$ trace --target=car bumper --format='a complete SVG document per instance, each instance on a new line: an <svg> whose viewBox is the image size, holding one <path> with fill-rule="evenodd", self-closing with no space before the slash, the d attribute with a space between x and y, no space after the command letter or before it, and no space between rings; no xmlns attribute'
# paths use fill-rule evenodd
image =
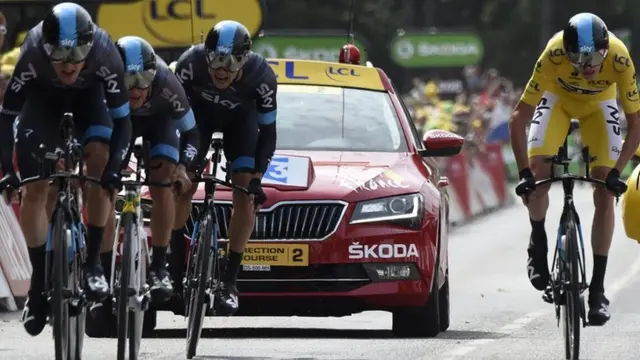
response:
<svg viewBox="0 0 640 360"><path fill-rule="evenodd" d="M327 291L311 292L271 292L267 293L247 292L243 291L243 285L247 285L247 281L239 281L238 286L241 293L240 298L241 307L238 316L344 316L364 311L377 310L389 310L399 307L406 307L421 306L425 304L429 294L429 286L422 280L402 280L367 284L350 291L334 292Z"/></svg>

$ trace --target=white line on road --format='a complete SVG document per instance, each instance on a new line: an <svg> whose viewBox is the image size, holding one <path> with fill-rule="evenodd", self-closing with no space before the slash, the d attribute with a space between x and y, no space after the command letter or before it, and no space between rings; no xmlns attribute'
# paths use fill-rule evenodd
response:
<svg viewBox="0 0 640 360"><path fill-rule="evenodd" d="M640 257L638 257L627 271L614 282L608 289L608 293L611 302L640 272ZM529 313L500 328L497 332L502 334L509 335L516 331L521 329L538 318L553 312L553 310L542 310ZM498 339L476 339L463 344L444 354L443 360L454 360L455 358L464 356L472 352L478 348L489 344Z"/></svg>

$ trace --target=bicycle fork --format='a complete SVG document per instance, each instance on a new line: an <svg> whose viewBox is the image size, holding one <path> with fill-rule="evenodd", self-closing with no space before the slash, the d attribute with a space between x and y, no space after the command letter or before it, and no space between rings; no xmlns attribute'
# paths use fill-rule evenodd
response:
<svg viewBox="0 0 640 360"><path fill-rule="evenodd" d="M551 284L548 286L543 295L543 299L547 302L556 305L556 315L559 327L560 321L560 306L564 304L564 293L569 283L569 279L565 279L566 270L569 265L567 255L567 239L564 227L562 221L558 228L556 246L552 264ZM584 291L589 287L585 280L585 268L584 264L585 252L582 228L577 216L574 212L575 224L578 236L578 244L575 244L580 247L580 256L578 258L580 276L581 282L574 286L579 286L580 302L582 304L581 315L583 320L584 326L587 326L586 317L584 306Z"/></svg>
<svg viewBox="0 0 640 360"><path fill-rule="evenodd" d="M66 251L69 268L69 277L74 273L74 278L82 279L81 271L82 263L82 256L75 256L82 253L84 240L81 226L79 222L71 221L65 221L68 227L65 231L64 238L65 249L59 251ZM63 296L68 302L70 316L76 316L80 314L81 310L86 303L86 299L81 279L78 283L70 282L69 286L77 287L75 291L71 288L64 289ZM47 253L45 278L47 282L45 287L48 301L50 300L52 288L50 282L52 272L57 270L53 268L53 250L54 252L53 236L54 224L49 222L46 244L45 248ZM66 211L62 208L57 208L52 217L54 220L57 211ZM69 219L68 212L65 218ZM75 219L71 215L70 219Z"/></svg>
<svg viewBox="0 0 640 360"><path fill-rule="evenodd" d="M115 236L113 244L114 255L119 247L120 231L122 224L122 217L127 213L133 216L132 222L133 232L131 247L131 253L132 261L130 261L128 292L129 296L128 301L128 307L130 311L138 312L147 310L151 301L150 290L145 278L141 274L146 274L146 266L149 264L150 258L146 232L141 220L143 217L138 192L133 190L126 190L124 198L125 200L121 215L117 220ZM115 263L116 257L112 256L111 273L115 275ZM111 276L110 286L112 289L115 276ZM128 207L134 205L135 211L131 212L132 209Z"/></svg>

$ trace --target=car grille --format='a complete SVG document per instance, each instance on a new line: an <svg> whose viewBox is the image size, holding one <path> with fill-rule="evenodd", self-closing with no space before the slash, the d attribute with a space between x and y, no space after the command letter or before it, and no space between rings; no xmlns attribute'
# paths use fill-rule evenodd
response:
<svg viewBox="0 0 640 360"><path fill-rule="evenodd" d="M305 267L280 267L274 266L267 272L241 270L238 277L238 287L241 291L255 293L302 292L348 292L362 287L371 283L371 279L361 264L311 264Z"/></svg>
<svg viewBox="0 0 640 360"><path fill-rule="evenodd" d="M346 210L346 203L335 201L328 201L324 202L281 202L268 209L261 210L257 215L254 230L250 239L258 241L305 240L323 240L335 232ZM219 239L228 239L228 229L232 208L231 204L217 202L216 207L219 233L218 234ZM193 224L198 212L197 208L200 204L195 203L186 226L187 234L191 235L193 228Z"/></svg>

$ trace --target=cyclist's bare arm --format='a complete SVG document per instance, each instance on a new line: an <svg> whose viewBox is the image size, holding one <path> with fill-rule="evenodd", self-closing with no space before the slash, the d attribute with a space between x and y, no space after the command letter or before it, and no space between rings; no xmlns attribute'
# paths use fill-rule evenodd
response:
<svg viewBox="0 0 640 360"><path fill-rule="evenodd" d="M620 154L615 166L616 169L621 172L632 157L640 144L640 124L639 119L640 107L640 103L636 81L636 70L633 62L629 56L627 56L628 61L625 63L623 72L618 71L619 77L617 83L619 88L622 105L627 121L627 135Z"/></svg>
<svg viewBox="0 0 640 360"><path fill-rule="evenodd" d="M513 111L510 119L509 128L512 148L513 150L515 159L519 170L521 170L528 167L527 142L526 128L534 113L534 107L520 100L516 105Z"/></svg>

